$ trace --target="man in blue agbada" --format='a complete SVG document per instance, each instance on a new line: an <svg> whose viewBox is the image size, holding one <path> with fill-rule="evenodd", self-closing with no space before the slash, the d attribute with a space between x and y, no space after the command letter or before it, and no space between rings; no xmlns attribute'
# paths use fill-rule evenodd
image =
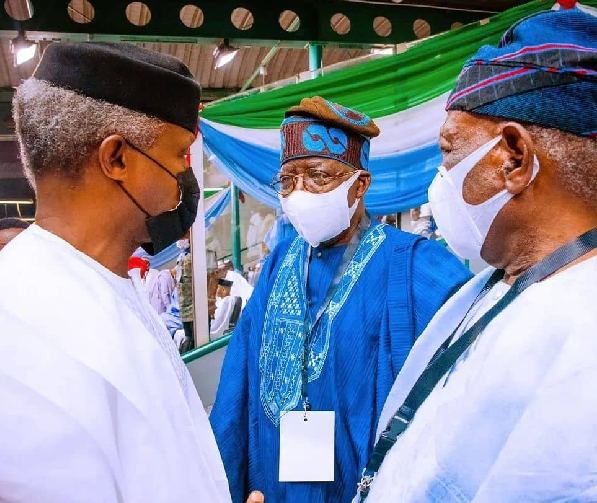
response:
<svg viewBox="0 0 597 503"><path fill-rule="evenodd" d="M226 470L234 503L243 502L252 488L262 490L268 502L342 503L351 501L362 469L373 447L378 419L385 400L415 340L438 309L471 276L467 269L439 244L370 220L362 200L372 180L368 168L370 139L380 133L375 123L365 115L315 96L290 109L281 127L282 143L281 171L274 182L283 209L300 236L280 243L266 261L258 283L231 340L224 363L217 398L210 418Z"/></svg>

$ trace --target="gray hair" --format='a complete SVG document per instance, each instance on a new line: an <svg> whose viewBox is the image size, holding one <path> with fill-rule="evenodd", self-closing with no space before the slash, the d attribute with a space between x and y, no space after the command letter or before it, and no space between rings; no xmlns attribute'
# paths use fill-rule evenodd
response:
<svg viewBox="0 0 597 503"><path fill-rule="evenodd" d="M535 144L536 148L556 165L555 178L562 188L591 208L597 209L597 142L594 138L580 136L560 130L523 122L519 122L530 135ZM500 117L490 116L482 116L500 127L511 121ZM513 163L505 163L502 167L507 173L517 166Z"/></svg>
<svg viewBox="0 0 597 503"><path fill-rule="evenodd" d="M563 188L579 199L587 206L597 209L597 140L592 138L579 136L559 130L533 125L524 125L535 143L557 166L555 174L556 178Z"/></svg>
<svg viewBox="0 0 597 503"><path fill-rule="evenodd" d="M119 134L141 149L149 148L156 140L165 122L158 119L117 105L84 96L75 92L54 86L45 81L29 78L18 87L13 98L13 113L23 166L26 176L33 185L36 179L52 174L75 180L79 178L87 160L99 147L104 139L113 134Z"/></svg>

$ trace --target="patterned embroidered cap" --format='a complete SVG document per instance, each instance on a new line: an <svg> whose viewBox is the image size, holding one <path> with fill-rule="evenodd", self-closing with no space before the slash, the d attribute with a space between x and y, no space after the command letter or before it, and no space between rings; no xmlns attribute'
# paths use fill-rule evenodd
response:
<svg viewBox="0 0 597 503"><path fill-rule="evenodd" d="M597 137L597 45L597 17L576 8L567 10L547 11L526 18L513 25L505 34L497 47L484 46L467 62L447 103L446 109L467 111L521 121L558 129L582 136Z"/></svg>
<svg viewBox="0 0 597 503"><path fill-rule="evenodd" d="M282 146L281 165L293 159L311 157L323 157L337 160L357 170L368 169L370 146L370 139L379 135L379 129L371 118L361 113L326 100L321 97L303 98L300 105L291 107L286 113L286 117L281 126L281 142Z"/></svg>

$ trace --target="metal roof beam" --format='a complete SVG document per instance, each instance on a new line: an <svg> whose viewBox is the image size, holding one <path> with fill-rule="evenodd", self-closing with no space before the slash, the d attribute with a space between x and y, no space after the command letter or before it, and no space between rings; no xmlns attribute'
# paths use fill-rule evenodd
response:
<svg viewBox="0 0 597 503"><path fill-rule="evenodd" d="M143 42L211 42L224 38L234 40L284 42L303 44L310 42L319 42L355 46L370 44L397 44L417 38L414 29L415 21L421 20L429 23L431 35L449 30L455 22L466 24L487 17L488 12L422 6L333 1L301 0L281 0L267 4L260 0L243 0L242 7L250 11L253 17L252 26L244 31L236 28L231 20L232 13L239 5L238 0L226 0L194 2L202 10L203 22L198 28L189 28L180 20L181 9L188 4L189 0L144 0L151 13L151 20L144 26L137 26L129 22L125 13L130 0L91 0L94 10L93 19L87 23L77 23L69 16L65 0L33 1L34 11L31 19L20 22L28 36L35 36L36 32L43 34L68 34L71 39L80 35L85 40L116 40ZM301 24L295 32L284 31L279 22L279 15L288 10L297 13ZM343 35L335 32L330 21L335 14L344 14L350 21L350 31ZM379 36L374 29L374 20L380 17L386 18L391 24L391 33L387 36ZM0 30L15 30L19 28L19 23L2 11L0 17Z"/></svg>

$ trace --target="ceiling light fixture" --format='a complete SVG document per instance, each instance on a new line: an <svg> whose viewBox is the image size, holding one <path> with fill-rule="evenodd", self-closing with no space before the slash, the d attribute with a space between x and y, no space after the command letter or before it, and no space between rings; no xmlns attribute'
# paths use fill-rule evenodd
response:
<svg viewBox="0 0 597 503"><path fill-rule="evenodd" d="M216 47L213 54L215 61L215 69L220 68L231 62L237 54L239 49L234 47L230 46L228 39L223 39L223 42Z"/></svg>
<svg viewBox="0 0 597 503"><path fill-rule="evenodd" d="M34 201L29 199L30 200L9 199L0 199L0 204L5 205L13 205L11 204L18 205L30 205L34 204Z"/></svg>
<svg viewBox="0 0 597 503"><path fill-rule="evenodd" d="M14 59L14 65L18 66L32 59L36 56L38 44L35 42L29 41L25 36L23 31L19 31L17 38L11 40L11 49Z"/></svg>

